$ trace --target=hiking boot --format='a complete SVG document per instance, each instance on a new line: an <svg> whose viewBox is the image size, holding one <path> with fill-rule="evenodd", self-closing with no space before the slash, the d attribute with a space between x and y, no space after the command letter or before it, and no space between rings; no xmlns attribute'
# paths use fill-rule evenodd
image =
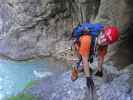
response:
<svg viewBox="0 0 133 100"><path fill-rule="evenodd" d="M71 80L73 81L77 80L78 76L78 71L77 67L72 67L71 76Z"/></svg>
<svg viewBox="0 0 133 100"><path fill-rule="evenodd" d="M101 77L103 77L103 71L97 71L95 75Z"/></svg>

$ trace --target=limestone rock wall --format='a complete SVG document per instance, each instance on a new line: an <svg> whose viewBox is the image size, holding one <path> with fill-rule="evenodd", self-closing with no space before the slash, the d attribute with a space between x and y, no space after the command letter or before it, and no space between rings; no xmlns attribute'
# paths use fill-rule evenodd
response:
<svg viewBox="0 0 133 100"><path fill-rule="evenodd" d="M69 39L71 36L72 28L76 25L85 21L98 22L102 22L106 24L114 24L118 26L123 34L125 35L121 35L125 37L126 33L125 32L132 24L131 18L132 14L132 5L131 7L132 1L130 0L120 0L122 1L114 0L0 0L0 54L16 60L22 60L32 58L38 56L45 56L56 55L54 56L60 55L60 52L64 52L66 50L70 48L71 41Z"/></svg>

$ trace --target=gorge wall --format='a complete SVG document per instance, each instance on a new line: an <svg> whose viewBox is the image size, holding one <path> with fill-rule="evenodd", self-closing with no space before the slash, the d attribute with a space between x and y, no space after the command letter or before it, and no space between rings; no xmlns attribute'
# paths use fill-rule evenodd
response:
<svg viewBox="0 0 133 100"><path fill-rule="evenodd" d="M132 15L133 9L132 7L133 1L131 0L79 0L0 0L0 54L9 58L17 60L22 60L32 58L39 56L56 56L61 55L59 58L67 55L68 54L67 50L69 50L71 42L70 38L73 27L80 23L87 21L96 22L101 22L105 24L111 24L115 25L119 27L121 32L120 43L117 43L112 46L113 50L115 47L119 48L120 46L119 44L126 41L130 42L127 36L131 35L132 31ZM132 44L132 41L130 41L131 42L127 44Z"/></svg>

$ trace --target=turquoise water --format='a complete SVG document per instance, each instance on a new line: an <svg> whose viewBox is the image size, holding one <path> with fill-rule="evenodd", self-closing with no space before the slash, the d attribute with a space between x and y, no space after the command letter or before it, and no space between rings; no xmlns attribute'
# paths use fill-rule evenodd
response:
<svg viewBox="0 0 133 100"><path fill-rule="evenodd" d="M64 66L63 64L55 60L47 59L35 59L37 60L32 60L25 62L15 62L8 60L0 60L0 100L2 100L2 98L12 95L14 95L18 93L24 89L24 88L27 84L29 82L32 80L36 80L39 79L52 75L63 72L65 71Z"/></svg>

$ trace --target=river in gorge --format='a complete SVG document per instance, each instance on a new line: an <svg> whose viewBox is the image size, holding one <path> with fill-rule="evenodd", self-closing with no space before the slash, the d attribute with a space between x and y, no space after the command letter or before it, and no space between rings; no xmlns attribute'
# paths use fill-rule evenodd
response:
<svg viewBox="0 0 133 100"><path fill-rule="evenodd" d="M40 58L32 60L24 61L14 61L2 59L0 61L0 100L4 100L2 99L8 96L14 95L22 91L28 83L34 80L38 80L43 78L46 77L56 74L58 74L62 73L68 69L67 65L61 62L54 59L49 58L43 59L38 59Z"/></svg>

